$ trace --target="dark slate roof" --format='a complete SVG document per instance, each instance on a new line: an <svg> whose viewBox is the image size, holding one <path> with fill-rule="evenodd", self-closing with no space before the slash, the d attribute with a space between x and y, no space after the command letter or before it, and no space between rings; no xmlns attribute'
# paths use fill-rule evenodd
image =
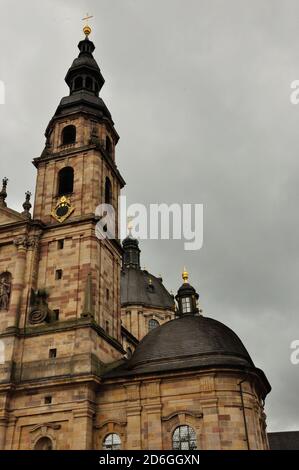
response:
<svg viewBox="0 0 299 470"><path fill-rule="evenodd" d="M269 444L271 450L299 450L299 431L287 431L285 432L272 432L268 433Z"/></svg>
<svg viewBox="0 0 299 470"><path fill-rule="evenodd" d="M99 97L87 91L80 91L65 97L63 97L55 113L55 116L67 114L77 112L83 112L92 113L96 116L100 118L105 117L112 119L109 111L103 100Z"/></svg>
<svg viewBox="0 0 299 470"><path fill-rule="evenodd" d="M174 305L174 299L164 286L161 279L156 277L145 270L129 267L130 268L124 267L121 274L121 302L122 306L135 305L139 305L151 307L155 307L165 309L173 309Z"/></svg>
<svg viewBox="0 0 299 470"><path fill-rule="evenodd" d="M234 364L248 366L252 366L253 363L247 351L238 336L230 329L220 322L213 319L202 316L194 315L185 315L185 316L168 322L150 332L145 337L140 343L135 352L130 363L130 368L136 369L141 367L145 364L153 368L158 362L160 365L162 360L168 362L173 361L177 362L184 358L188 357L188 361L194 361L198 364L204 365L229 364Z"/></svg>
<svg viewBox="0 0 299 470"><path fill-rule="evenodd" d="M255 367L244 345L235 333L229 328L218 321L207 317L196 315L185 315L168 322L150 331L138 345L130 360L125 362L119 367L109 372L109 377L115 377L180 370L210 368L232 368L255 372L263 382L263 396L267 394L271 388L263 372Z"/></svg>

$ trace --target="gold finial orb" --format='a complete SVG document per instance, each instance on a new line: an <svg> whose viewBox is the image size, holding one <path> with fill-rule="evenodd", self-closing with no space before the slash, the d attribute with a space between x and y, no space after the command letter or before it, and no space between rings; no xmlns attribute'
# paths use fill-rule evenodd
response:
<svg viewBox="0 0 299 470"><path fill-rule="evenodd" d="M186 269L186 267L184 267L182 275L182 277L184 281L184 283L187 283L189 278L189 274Z"/></svg>
<svg viewBox="0 0 299 470"><path fill-rule="evenodd" d="M88 37L91 33L92 30L90 26L86 25L85 27L84 25L83 31L86 37Z"/></svg>
<svg viewBox="0 0 299 470"><path fill-rule="evenodd" d="M83 29L84 35L85 33L86 38L88 38L88 37L91 33L92 29L91 28L88 24L88 20L92 19L94 17L91 15L89 15L88 12L84 18L82 18L82 21L86 21L84 22L86 23Z"/></svg>

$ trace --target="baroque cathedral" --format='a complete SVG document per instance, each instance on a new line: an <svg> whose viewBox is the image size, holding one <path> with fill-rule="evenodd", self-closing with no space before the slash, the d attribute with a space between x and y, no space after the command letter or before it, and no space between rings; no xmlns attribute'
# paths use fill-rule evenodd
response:
<svg viewBox="0 0 299 470"><path fill-rule="evenodd" d="M94 209L102 203L111 204L117 213L120 192L125 183L116 165L116 148L119 138L110 112L99 95L105 80L93 55L95 46L89 38L90 29L87 25L84 29L85 37L79 43L79 54L67 72L65 80L70 94L62 99L45 132L46 144L41 156L32 160L37 172L34 207L31 212L30 192L26 193L23 211L17 212L7 206L7 178L3 179L0 195L0 345L1 351L0 378L0 449L39 449L43 450L104 449L165 449L268 449L264 403L271 388L263 371L255 366L243 343L231 329L214 319L204 316L200 309L196 289L189 283L188 274L184 269L182 284L174 298L164 286L162 279L141 268L139 243L130 233L122 243L117 239L99 239L96 235L97 216ZM116 220L116 235L120 229Z"/></svg>

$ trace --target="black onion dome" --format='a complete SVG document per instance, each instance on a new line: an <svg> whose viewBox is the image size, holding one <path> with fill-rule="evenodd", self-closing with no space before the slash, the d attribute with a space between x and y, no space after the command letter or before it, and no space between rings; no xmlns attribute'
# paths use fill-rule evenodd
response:
<svg viewBox="0 0 299 470"><path fill-rule="evenodd" d="M167 309L174 309L174 298L167 290L163 284L161 278L158 278L144 270L124 266L121 275L121 306L137 305Z"/></svg>
<svg viewBox="0 0 299 470"><path fill-rule="evenodd" d="M132 369L136 372L140 370L152 371L180 369L188 367L227 366L255 367L248 352L239 338L232 330L220 322L207 317L191 314L168 322L159 327L154 329L147 334L139 344L128 365L128 369Z"/></svg>

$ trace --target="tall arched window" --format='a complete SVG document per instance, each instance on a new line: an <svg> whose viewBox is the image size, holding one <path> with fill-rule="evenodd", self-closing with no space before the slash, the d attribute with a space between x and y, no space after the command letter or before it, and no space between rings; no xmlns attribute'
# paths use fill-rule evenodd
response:
<svg viewBox="0 0 299 470"><path fill-rule="evenodd" d="M72 167L65 167L59 171L58 178L58 196L62 196L67 194L71 194L73 192L74 178L74 171Z"/></svg>
<svg viewBox="0 0 299 470"><path fill-rule="evenodd" d="M173 434L172 441L173 446L173 450L193 450L197 449L196 433L195 432L193 428L187 425L183 425L176 428Z"/></svg>
<svg viewBox="0 0 299 470"><path fill-rule="evenodd" d="M111 433L106 436L103 441L103 449L106 450L117 450L121 448L121 440L119 435L115 433Z"/></svg>
<svg viewBox="0 0 299 470"><path fill-rule="evenodd" d="M105 183L105 203L107 204L111 204L112 202L112 187L110 179L107 177L106 176Z"/></svg>
<svg viewBox="0 0 299 470"><path fill-rule="evenodd" d="M158 321L154 319L150 319L148 322L148 331L150 331L160 326L159 322Z"/></svg>
<svg viewBox="0 0 299 470"><path fill-rule="evenodd" d="M36 443L34 447L34 450L53 450L53 445L52 441L49 437L43 436L45 437L41 437Z"/></svg>
<svg viewBox="0 0 299 470"><path fill-rule="evenodd" d="M72 144L76 142L76 127L73 125L67 125L62 131L62 137L61 142L62 140L62 145L68 145Z"/></svg>

